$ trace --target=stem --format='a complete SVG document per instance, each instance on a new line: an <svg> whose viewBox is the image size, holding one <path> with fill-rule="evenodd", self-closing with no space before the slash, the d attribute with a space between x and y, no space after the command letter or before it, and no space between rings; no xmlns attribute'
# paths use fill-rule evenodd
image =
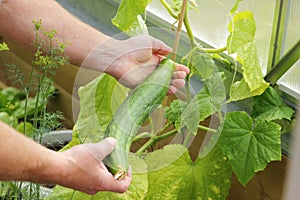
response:
<svg viewBox="0 0 300 200"><path fill-rule="evenodd" d="M206 127L207 126L198 125L198 128L201 130L213 133L216 133L217 131L217 130Z"/></svg>
<svg viewBox="0 0 300 200"><path fill-rule="evenodd" d="M173 18L178 19L178 15L174 12L169 4L164 0L160 0L160 1L162 4Z"/></svg>
<svg viewBox="0 0 300 200"><path fill-rule="evenodd" d="M183 0L180 14L179 16L178 27L176 31L176 34L174 44L172 56L172 60L175 60L176 59L176 55L178 48L180 37L180 35L181 31L184 18L187 6L187 0Z"/></svg>
<svg viewBox="0 0 300 200"><path fill-rule="evenodd" d="M197 43L195 39L194 35L191 28L187 14L187 12L185 12L184 23L186 30L191 42L191 46L193 47L197 45Z"/></svg>
<svg viewBox="0 0 300 200"><path fill-rule="evenodd" d="M207 53L219 53L223 52L227 50L227 47L224 47L216 49L204 48L202 48L199 46L197 47L199 51Z"/></svg>
<svg viewBox="0 0 300 200"><path fill-rule="evenodd" d="M136 153L137 154L141 154L147 149L151 146L162 140L171 136L177 133L177 131L178 130L174 129L170 131L165 133L165 134L158 136L155 135L148 140Z"/></svg>

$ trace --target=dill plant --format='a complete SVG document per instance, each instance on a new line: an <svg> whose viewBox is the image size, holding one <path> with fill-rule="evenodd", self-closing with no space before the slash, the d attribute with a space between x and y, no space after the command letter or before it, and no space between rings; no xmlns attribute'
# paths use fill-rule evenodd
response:
<svg viewBox="0 0 300 200"><path fill-rule="evenodd" d="M47 111L47 104L50 98L52 98L56 92L54 85L54 78L59 67L68 63L68 58L63 54L68 43L55 40L56 30L45 31L42 26L42 20L33 20L35 31L35 51L31 65L29 76L25 78L24 74L19 67L12 63L7 63L8 71L10 75L9 78L14 84L18 84L25 96L22 107L22 111L18 113L13 104L8 104L14 116L19 116L22 132L27 136L40 143L42 139L43 135L62 126L60 121L63 119L63 115L60 111L52 112ZM40 185L31 183L17 182L0 182L0 198L9 199L41 199L41 194ZM0 46L0 51L10 50L9 49L6 43L2 43ZM28 133L28 124L33 125L33 133Z"/></svg>

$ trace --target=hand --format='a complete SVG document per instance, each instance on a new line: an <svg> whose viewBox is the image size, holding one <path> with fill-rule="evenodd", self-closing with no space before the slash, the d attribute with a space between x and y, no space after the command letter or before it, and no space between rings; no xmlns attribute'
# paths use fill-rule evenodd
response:
<svg viewBox="0 0 300 200"><path fill-rule="evenodd" d="M105 166L102 161L108 154L112 152L116 144L116 140L113 138L107 138L102 141L98 143L90 144L84 144L76 146L66 151L61 153L68 162L64 167L64 171L58 184L67 187L82 191L88 194L94 194L100 191L110 191L123 193L127 190L130 184L132 178L130 171L127 176L124 180L115 180L114 176L109 172Z"/></svg>
<svg viewBox="0 0 300 200"><path fill-rule="evenodd" d="M128 87L133 88L140 84L144 78L150 74L158 65L165 55L171 53L172 49L162 42L148 35L141 35L122 41L112 39L103 43L96 48L92 52L83 63L81 66L91 68L108 73L115 77L122 84ZM173 79L169 88L169 94L175 93L180 88L184 86L185 82L184 78L190 71L186 66L176 63L176 69L173 76Z"/></svg>

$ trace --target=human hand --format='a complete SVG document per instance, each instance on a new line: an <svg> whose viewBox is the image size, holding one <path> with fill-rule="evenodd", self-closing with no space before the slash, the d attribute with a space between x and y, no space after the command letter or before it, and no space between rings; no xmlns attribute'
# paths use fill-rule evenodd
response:
<svg viewBox="0 0 300 200"><path fill-rule="evenodd" d="M109 172L105 166L102 161L108 154L110 154L115 147L117 141L113 138L107 138L102 141L98 143L88 144L84 144L76 146L66 151L61 153L67 162L67 164L64 164L64 169L62 173L61 180L57 181L60 185L82 191L88 194L94 194L100 191L110 191L122 193L126 191L128 188L132 179L130 170L126 177L122 180L116 180L113 175Z"/></svg>
<svg viewBox="0 0 300 200"><path fill-rule="evenodd" d="M173 50L163 42L148 35L141 35L122 41L112 39L102 44L92 51L83 64L84 67L92 68L98 70L103 71L113 76L122 84L128 87L133 88L140 84L146 76L148 76L158 65L167 53L168 55ZM176 63L175 67L176 67L169 89L168 94L175 93L180 88L184 86L185 82L184 78L190 71L186 66Z"/></svg>

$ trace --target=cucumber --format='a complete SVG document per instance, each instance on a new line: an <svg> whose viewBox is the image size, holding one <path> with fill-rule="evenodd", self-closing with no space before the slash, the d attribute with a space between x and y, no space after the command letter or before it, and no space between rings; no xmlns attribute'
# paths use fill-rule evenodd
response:
<svg viewBox="0 0 300 200"><path fill-rule="evenodd" d="M124 178L128 169L128 155L130 151L131 144L134 137L142 124L149 116L162 102L167 93L175 69L175 65L173 61L165 57L159 65L157 69L152 72L149 76L145 78L143 82L129 94L122 104L115 113L106 130L104 138L109 137L114 137L117 141L116 147L111 154L104 159L105 164L109 170L118 180Z"/></svg>

